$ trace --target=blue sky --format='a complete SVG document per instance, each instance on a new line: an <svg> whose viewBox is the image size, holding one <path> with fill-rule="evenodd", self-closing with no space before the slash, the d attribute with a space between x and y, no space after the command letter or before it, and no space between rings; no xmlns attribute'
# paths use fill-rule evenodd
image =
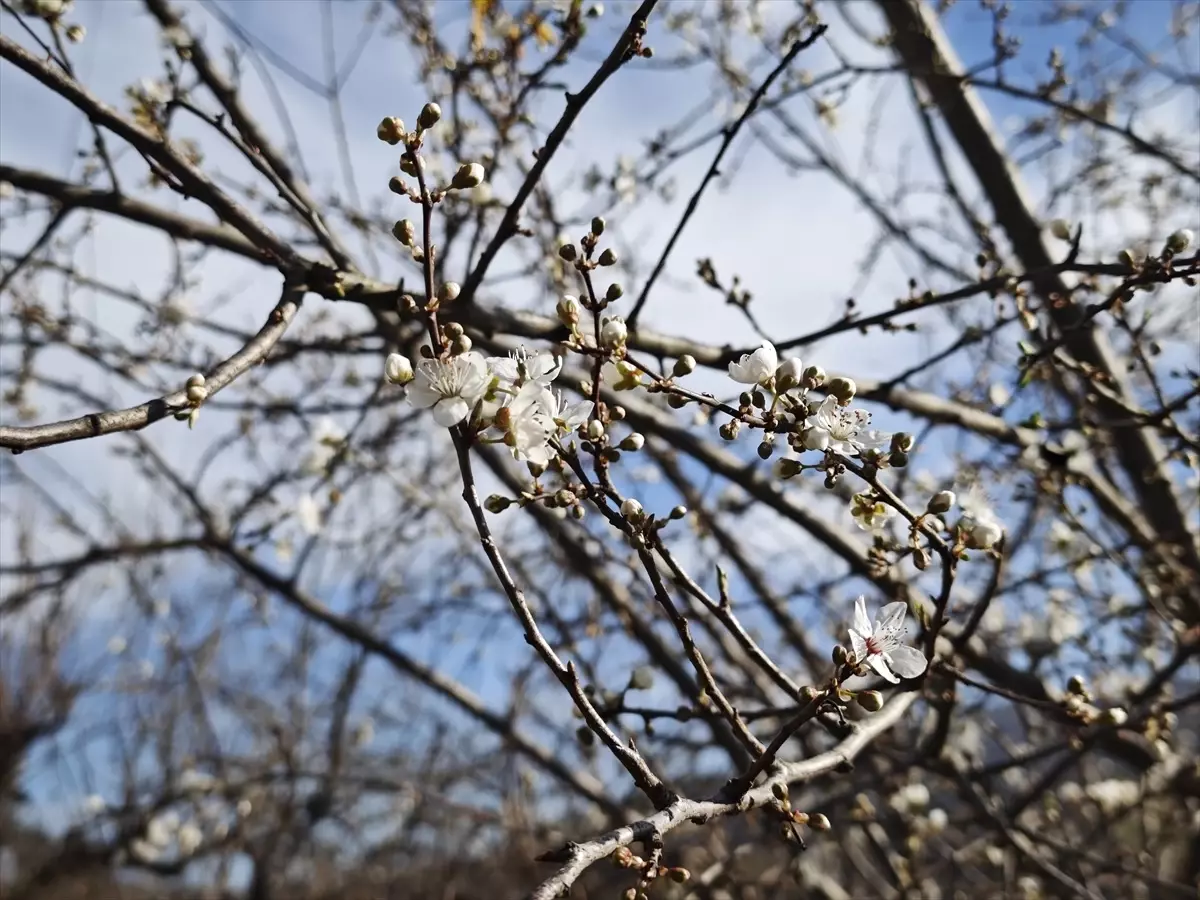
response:
<svg viewBox="0 0 1200 900"><path fill-rule="evenodd" d="M755 336L738 314L697 287L693 274L696 258L710 255L724 278L737 272L756 296L754 311L768 334L791 337L831 322L853 289L864 312L887 308L917 268L906 257L887 255L874 278L860 286L858 267L873 226L851 197L819 175L783 175L761 146L739 153L741 168L730 184L709 193L677 249L645 318L648 325L710 342L749 345ZM399 115L410 123L427 97L416 87L412 59L402 45L375 37L342 92L354 186L341 170L327 105L277 66L268 66L288 110L318 197L361 195L367 208L404 209L385 187L395 168L395 151L373 138L375 125L383 115ZM617 74L587 109L547 173L570 214L591 216L595 203L578 188L580 174L593 163L608 173L619 154L638 156L645 139L704 101L712 84L695 70L649 72L632 67ZM0 67L0 160L77 178L73 147L87 137L70 110L21 73ZM74 18L89 29L77 58L80 76L109 102L124 108L122 86L157 74L154 28L137 3L92 0L78 4ZM505 701L508 671L523 659L506 648L526 648L498 600L499 614L483 620L396 638L397 646L453 675L492 704ZM317 79L323 77L322 3L241 0L214 5L295 67ZM82 244L81 260L96 276L155 292L168 276L170 260L163 243L139 227L108 222ZM946 340L937 326L919 334L885 337L847 335L804 350L804 359L864 378L888 378ZM821 137L828 152L855 163L869 150L889 169L899 149L918 140L905 91L895 86L872 146L863 137L863 125L875 111L870 95L858 92L842 111L843 126ZM653 260L716 148L711 145L672 167L679 184L675 200L608 212L609 232L618 248L639 248ZM127 468L83 443L44 451L50 464L28 455L20 464L54 479L53 466L94 473L107 505L133 519L154 502L153 493L129 481ZM252 329L274 299L276 276L224 258L208 265L198 302L218 291L232 292L234 298L216 314L221 322ZM162 423L144 435L172 459L198 462L216 437L236 427L235 416L213 411L199 433ZM196 563L164 584L178 609L181 641L209 627L202 600L213 574ZM1015 4L1014 17L1027 48L1013 71L1037 70L1054 44L1071 51L1074 28L1029 25L1031 4ZM297 633L299 619L281 610L270 629L248 624L250 612L240 608L229 663L259 659L274 639ZM575 87L584 82L625 20L627 3L613 3L561 80ZM94 632L81 640L78 665L111 673L115 665L103 649L109 635L122 629L125 612L114 599L113 608L91 613ZM946 23L968 65L990 54L990 36L973 5L959 4ZM30 793L61 808L84 791L49 759L29 773ZM352 601L331 549L305 584L333 608L346 612ZM365 7L353 3L332 6L337 57L344 60L356 43ZM535 283L492 287L501 302L549 311L557 299ZM765 524L762 545L821 566L802 536ZM132 329L134 315L85 292L79 302L95 304L106 330L118 336ZM313 678L337 672L346 661L346 648L325 635ZM244 54L244 93L252 110L270 110L270 96ZM225 176L243 176L248 167L213 141L205 140L208 162ZM1149 1L1133 4L1138 29L1152 34L1171 4ZM224 31L205 7L190 5L188 20L214 45ZM332 329L367 327L364 312L324 304ZM678 501L667 487L650 485L636 489L647 508L666 510ZM948 466L945 444L935 443L914 464L942 474ZM1019 103L993 92L984 97L1001 124L1022 108ZM96 388L121 403L144 399L145 390L108 382ZM22 248L35 231L17 221L3 233L3 249ZM617 652L606 660L614 686L636 660ZM205 218L205 210L159 190L154 201ZM113 698L100 692L85 712L89 721L104 721ZM540 122L553 123L563 99L550 91L542 99ZM818 46L797 63L818 73L833 57ZM405 270L397 255L380 259L379 277L392 278ZM126 655L161 665L161 649L131 646ZM849 603L810 613L833 621L848 618ZM507 250L491 273L509 272L523 256ZM283 395L294 388L286 373L275 373L267 383ZM896 431L907 423L879 410L876 426ZM439 4L447 20L462 19L466 4ZM668 56L673 41L651 30L651 44ZM697 385L729 387L719 376L697 375ZM87 378L78 357L63 354L64 365ZM377 662L371 664L382 685L396 685ZM474 658L484 636L498 648ZM495 194L506 200L514 185L498 182ZM100 774L87 790L112 790ZM7 16L0 21L5 34L19 38ZM721 122L715 109L696 129ZM752 459L755 446L745 442L738 450ZM711 570L695 576L711 588ZM276 134L279 124L268 111L269 130ZM133 159L122 163L123 171L138 171ZM648 695L667 703L665 690ZM288 440L303 441L298 426ZM796 579L795 566L780 581ZM763 623L751 612L747 625Z"/></svg>

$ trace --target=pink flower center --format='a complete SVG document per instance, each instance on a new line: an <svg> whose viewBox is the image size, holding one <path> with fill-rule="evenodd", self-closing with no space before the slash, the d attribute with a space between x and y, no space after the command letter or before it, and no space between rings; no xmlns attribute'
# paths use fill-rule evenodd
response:
<svg viewBox="0 0 1200 900"><path fill-rule="evenodd" d="M876 637L872 636L866 639L866 648L869 655L877 655L883 652L882 644Z"/></svg>

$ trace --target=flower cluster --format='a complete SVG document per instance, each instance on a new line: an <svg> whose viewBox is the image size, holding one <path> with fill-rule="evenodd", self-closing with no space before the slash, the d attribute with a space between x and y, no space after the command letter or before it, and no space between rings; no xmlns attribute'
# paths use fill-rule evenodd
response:
<svg viewBox="0 0 1200 900"><path fill-rule="evenodd" d="M828 378L820 366L805 367L800 359L795 357L780 361L776 348L767 340L757 349L728 365L729 376L736 382L770 392L775 396L769 411L777 416L789 411L794 418L796 438L790 442L796 450L830 451L848 456L858 456L880 452L893 441L893 435L869 429L871 417L866 410L849 407L857 391L854 382L847 378ZM823 388L827 395L819 402L807 403L808 392L814 388Z"/></svg>
<svg viewBox="0 0 1200 900"><path fill-rule="evenodd" d="M509 446L517 459L544 466L551 460L551 441L588 423L592 405L589 401L568 404L561 393L550 388L562 367L561 360L545 351L531 355L521 348L508 357L486 357L475 350L443 359L424 359L415 368L400 354L390 354L384 369L388 381L408 386L408 398L415 408L431 410L436 423L449 428L466 421L479 433L493 429L501 435L495 439Z"/></svg>

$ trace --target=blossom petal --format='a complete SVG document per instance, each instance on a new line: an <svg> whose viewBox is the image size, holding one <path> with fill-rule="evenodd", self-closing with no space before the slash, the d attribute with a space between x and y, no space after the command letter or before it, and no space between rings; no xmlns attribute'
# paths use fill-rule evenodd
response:
<svg viewBox="0 0 1200 900"><path fill-rule="evenodd" d="M899 638L908 609L907 604L901 600L884 606L877 615L874 627L874 634L883 637Z"/></svg>
<svg viewBox="0 0 1200 900"><path fill-rule="evenodd" d="M868 654L866 636L852 627L849 631L853 653L856 661L862 661Z"/></svg>
<svg viewBox="0 0 1200 900"><path fill-rule="evenodd" d="M510 357L489 357L486 361L493 375L500 379L503 382L510 384L516 381L518 377L518 369L517 360Z"/></svg>
<svg viewBox="0 0 1200 900"><path fill-rule="evenodd" d="M530 379L546 386L557 377L562 367L562 360L552 354L543 352L526 362L526 370Z"/></svg>
<svg viewBox="0 0 1200 900"><path fill-rule="evenodd" d="M422 378L414 381L407 388L409 401L415 408L424 409L432 407L442 399L442 395L431 387L428 380Z"/></svg>
<svg viewBox="0 0 1200 900"><path fill-rule="evenodd" d="M433 407L433 417L436 423L443 427L452 427L466 418L470 411L470 407L466 401L460 397L441 398Z"/></svg>
<svg viewBox="0 0 1200 900"><path fill-rule="evenodd" d="M868 656L866 662L873 669L884 679L893 684L898 683L900 679L893 674L883 656L879 654L873 654Z"/></svg>
<svg viewBox="0 0 1200 900"><path fill-rule="evenodd" d="M803 442L806 449L810 450L823 451L829 447L830 443L830 435L828 431L820 427L813 427L805 431L803 437Z"/></svg>
<svg viewBox="0 0 1200 900"><path fill-rule="evenodd" d="M914 678L919 676L926 670L928 663L924 655L919 651L912 647L902 645L888 652L888 661L892 669L903 678Z"/></svg>
<svg viewBox="0 0 1200 900"><path fill-rule="evenodd" d="M866 610L865 596L861 595L855 602L854 621L854 629L864 637L872 634L872 626Z"/></svg>

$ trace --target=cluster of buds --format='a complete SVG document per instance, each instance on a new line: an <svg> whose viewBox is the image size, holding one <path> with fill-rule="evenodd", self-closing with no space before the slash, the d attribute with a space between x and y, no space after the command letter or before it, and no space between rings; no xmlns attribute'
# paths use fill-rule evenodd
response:
<svg viewBox="0 0 1200 900"><path fill-rule="evenodd" d="M630 888L623 892L622 897L626 900L645 900L646 896L642 889L658 878L666 878L678 884L683 884L690 880L691 874L688 869L681 867L669 867L653 864L649 861L635 854L627 846L621 846L614 851L610 858L617 867L642 873L639 886Z"/></svg>
<svg viewBox="0 0 1200 900"><path fill-rule="evenodd" d="M185 387L185 395L190 408L179 410L174 415L175 420L187 421L189 428L194 428L200 413L200 408L209 395L209 391L206 385L206 377L201 373L196 373L188 378Z"/></svg>
<svg viewBox="0 0 1200 900"><path fill-rule="evenodd" d="M399 162L400 172L418 179L424 174L425 164L419 152L425 132L432 128L440 121L442 113L438 103L430 102L425 104L417 118L417 127L413 132L408 132L402 119L392 116L382 118L375 133L380 140L392 146L403 145L404 151ZM484 166L477 162L461 162L452 178L450 184L439 190L431 192L429 198L436 203L449 191L471 190L483 184L486 177ZM389 188L392 192L409 197L415 202L423 202L421 193L411 190L399 176L389 179ZM413 247L415 258L418 250L413 245L411 224L406 224L406 220L395 224L393 234L406 246Z"/></svg>

